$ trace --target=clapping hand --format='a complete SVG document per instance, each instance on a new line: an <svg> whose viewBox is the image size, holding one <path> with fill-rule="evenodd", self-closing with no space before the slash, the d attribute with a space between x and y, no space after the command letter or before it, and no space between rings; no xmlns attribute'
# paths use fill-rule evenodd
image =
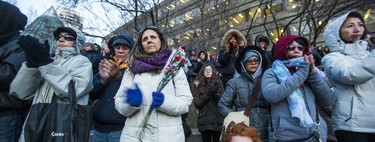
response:
<svg viewBox="0 0 375 142"><path fill-rule="evenodd" d="M29 64L28 67L37 67L46 65L52 62L54 61L50 58L50 52L49 54L50 47L48 41L49 40L45 40L44 44L41 44L38 39L29 35L25 36L20 36L20 37L17 43L18 43L25 53L28 64Z"/></svg>

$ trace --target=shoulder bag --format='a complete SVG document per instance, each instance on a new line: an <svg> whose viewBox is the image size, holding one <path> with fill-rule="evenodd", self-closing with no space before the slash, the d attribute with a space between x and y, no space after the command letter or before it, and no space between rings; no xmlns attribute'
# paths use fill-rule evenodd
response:
<svg viewBox="0 0 375 142"><path fill-rule="evenodd" d="M53 97L51 103L38 103L32 105L27 119L25 123L24 130L24 136L25 142L88 142L90 134L91 126L91 107L87 105L81 105L77 104L76 97L75 83L72 79L69 85L69 89L68 94L70 103L58 103L56 99L58 99Z"/></svg>

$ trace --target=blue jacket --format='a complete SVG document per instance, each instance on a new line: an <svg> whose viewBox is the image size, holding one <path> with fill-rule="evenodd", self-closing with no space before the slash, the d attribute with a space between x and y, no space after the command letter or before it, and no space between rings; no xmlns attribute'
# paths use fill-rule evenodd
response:
<svg viewBox="0 0 375 142"><path fill-rule="evenodd" d="M236 111L244 111L250 99L250 96L256 85L256 84L253 80L248 78L242 75L229 80L227 84L224 92L221 98L218 103L219 111L221 115L226 116L231 112ZM261 135L262 141L268 141L268 135L269 113L268 108L269 104L264 98L261 91L258 93L257 99L253 107L250 112L250 124L258 129L258 131Z"/></svg>
<svg viewBox="0 0 375 142"><path fill-rule="evenodd" d="M305 128L300 126L300 121L297 117L292 117L291 112L288 105L288 98L291 93L296 89L300 89L306 104L306 107L313 121L316 121L316 102L323 107L330 107L335 101L335 97L332 91L325 80L316 72L312 73L308 73L309 68L310 64L307 62L301 62L298 70L285 81L279 84L275 73L272 68L266 70L263 76L262 81L262 92L266 100L271 103L271 116L272 124L275 133L275 137L277 141L288 141L299 140L308 138L313 134L316 129L315 125L311 126L313 127ZM325 141L327 140L327 127L325 122L319 114L319 119L321 124L319 128L322 140ZM300 86L304 83L304 87Z"/></svg>

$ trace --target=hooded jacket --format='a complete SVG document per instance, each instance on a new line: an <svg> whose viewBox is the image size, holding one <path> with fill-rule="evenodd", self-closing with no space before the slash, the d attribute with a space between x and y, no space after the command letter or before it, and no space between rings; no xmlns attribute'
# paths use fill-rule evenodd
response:
<svg viewBox="0 0 375 142"><path fill-rule="evenodd" d="M262 35L258 35L257 37L256 35L255 41L255 45L259 47L260 47L260 41L263 41L261 40L266 41L266 48L270 45L270 41L267 37ZM264 50L266 50L265 48Z"/></svg>
<svg viewBox="0 0 375 142"><path fill-rule="evenodd" d="M254 90L256 85L256 81L258 81L259 77L255 79L248 75L247 71L241 67L241 63L244 57L245 53L251 50L255 50L259 52L262 59L266 58L265 56L260 48L256 46L246 46L241 52L238 57L236 61L236 69L241 75L232 79L228 81L224 92L221 98L218 103L219 111L223 116L227 116L230 112L237 111L241 111L245 110L248 103L251 97L250 96ZM258 95L254 105L250 112L250 124L256 127L261 135L262 141L268 141L268 134L269 114L268 107L269 103L265 99L261 91L260 91ZM268 66L266 60L261 60L260 64L260 68L264 71Z"/></svg>
<svg viewBox="0 0 375 142"><path fill-rule="evenodd" d="M18 113L24 111L24 102L14 97L9 95L9 91L11 83L15 77L25 59L25 54L17 43L20 33L19 30L23 30L25 25L27 21L27 17L23 14L22 14L18 8L6 2L0 1L0 63L0 117L11 114Z"/></svg>
<svg viewBox="0 0 375 142"><path fill-rule="evenodd" d="M269 38L265 36L261 35L257 35L259 36L256 36L255 41L255 45L259 47L260 47L260 41L266 41L265 49L262 49L262 52L264 52L266 56L265 55L265 59L268 63L268 67L270 67L272 63L273 59L272 55L272 51L267 50L267 48L269 48L268 46L272 45Z"/></svg>
<svg viewBox="0 0 375 142"><path fill-rule="evenodd" d="M271 121L275 135L275 139L278 141L301 141L304 139L311 137L316 129L315 125L306 128L300 126L300 120L297 118L292 116L288 103L288 98L290 94L297 89L300 89L305 102L306 108L314 122L316 122L317 107L317 103L324 108L332 106L335 101L335 96L325 80L319 75L318 71L311 73L309 70L310 63L306 61L299 64L298 70L290 75L284 82L280 83L278 81L277 75L272 68L265 71L262 80L262 92L266 100L271 103ZM301 36L288 35L280 38L276 45L275 51L274 53L275 59L282 60L288 60L286 54L287 50L287 46L291 44L294 39L301 38L305 43L305 45L309 45L307 39ZM319 115L320 126L319 127L320 134L323 141L327 141L327 127L323 118ZM305 56L308 52L308 47L302 52Z"/></svg>
<svg viewBox="0 0 375 142"><path fill-rule="evenodd" d="M234 66L236 58L241 49L243 49L246 45L247 43L245 38L240 31L239 31L235 29L229 29L231 30L227 31L221 41L221 44L222 50L219 51L218 55L218 59L219 65L217 66L218 70L221 75L233 76L235 72L235 66ZM239 46L232 51L229 50L229 45L228 41L233 35L237 38L238 42L237 44L239 44L241 40L242 41L244 42L244 46ZM226 84L226 81L223 81L224 84Z"/></svg>
<svg viewBox="0 0 375 142"><path fill-rule="evenodd" d="M322 64L324 67L327 75L335 89L335 93L338 100L333 107L332 115L334 131L339 130L343 130L356 132L375 133L375 113L373 113L375 108L375 97L374 93L375 89L375 67L373 63L375 62L375 52L366 52L367 42L363 40L359 40L352 43L345 44L343 40L340 38L339 31L341 26L349 14L351 12L348 12L335 20L329 24L323 34L325 40L325 44L327 45L331 52L323 57Z"/></svg>
<svg viewBox="0 0 375 142"><path fill-rule="evenodd" d="M92 80L93 76L92 71L92 66L89 60L85 57L79 54L79 48L77 43L80 39L84 39L84 37L79 37L76 39L76 43L74 47L56 48L56 55L53 62L49 64L35 68L27 68L25 61L11 85L10 93L20 99L25 100L32 100L32 104L41 103L51 103L53 96L59 103L69 103L68 92L69 84L70 80L75 80L75 86L77 99L77 103L83 105L87 105L88 103L89 95L88 94L92 87ZM21 134L20 142L24 141L23 132ZM82 32L76 30L77 34ZM84 34L79 34L77 35L81 36Z"/></svg>

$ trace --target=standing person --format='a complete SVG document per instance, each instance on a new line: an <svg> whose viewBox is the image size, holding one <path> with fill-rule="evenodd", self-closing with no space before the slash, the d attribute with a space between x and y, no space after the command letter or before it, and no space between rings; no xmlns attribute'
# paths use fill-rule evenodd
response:
<svg viewBox="0 0 375 142"><path fill-rule="evenodd" d="M375 115L374 111L375 107L375 98L374 94L375 90L375 67L373 63L375 60L375 55L374 51L370 52L366 52L367 44L365 37L364 30L366 29L363 17L358 11L353 11L345 14L338 18L328 25L323 34L326 44L332 53L323 56L322 63L329 79L333 85L338 100L333 107L332 115L334 131L339 142L371 142L375 141Z"/></svg>
<svg viewBox="0 0 375 142"><path fill-rule="evenodd" d="M24 28L27 22L27 17L16 7L6 2L0 1L0 68L0 141L7 142L17 142L19 138L22 128L24 121L24 117L27 113L29 106L26 102L20 100L10 95L9 94L10 85L20 68L22 64L25 60L25 55L21 47L17 43L20 34L20 30L24 30Z"/></svg>
<svg viewBox="0 0 375 142"><path fill-rule="evenodd" d="M182 114L188 112L192 99L192 97L186 77L182 67L178 72L166 85L161 92L156 92L158 85L161 80L163 75L161 72L168 59L172 52L172 51L168 49L166 41L161 32L156 26L150 26L140 31L136 45L130 52L128 63L129 70L125 73L119 89L115 97L115 106L119 113L127 117L121 137L121 142L136 142L140 141L147 142L160 142L169 141L182 142L185 140L181 117ZM142 121L145 117L150 107L154 109L149 118L144 133L143 137L139 137Z"/></svg>
<svg viewBox="0 0 375 142"><path fill-rule="evenodd" d="M210 61L208 57L208 55L206 51L200 51L198 55L199 55L198 63L194 66L194 72L196 72L198 74L204 64L206 64L210 63Z"/></svg>
<svg viewBox="0 0 375 142"><path fill-rule="evenodd" d="M113 44L111 45L110 50L114 50L113 54L110 59L102 59L99 65L99 71L94 77L94 88L90 92L90 99L95 101L92 106L93 111L94 129L92 140L92 142L119 142L120 140L121 133L125 123L126 117L118 113L115 107L114 97L118 90L120 86L124 72L127 68L127 61L128 55L131 49L134 45L134 41L133 37L127 34L121 34L114 38Z"/></svg>
<svg viewBox="0 0 375 142"><path fill-rule="evenodd" d="M237 58L236 63L236 67L237 71L241 75L228 81L224 92L218 104L221 115L226 117L230 112L237 111L241 111L245 110L248 103L250 101L251 95L255 88L258 81L260 81L264 70L267 69L267 62L264 54L260 48L256 46L246 46L241 52ZM268 131L269 117L268 108L269 104L264 98L260 91L255 101L255 104L250 111L249 118L250 125L258 129L260 133L262 141L268 141Z"/></svg>
<svg viewBox="0 0 375 142"><path fill-rule="evenodd" d="M80 54L88 58L93 65L93 74L96 74L98 72L98 68L96 68L96 66L94 64L97 57L98 56L96 51L94 47L94 44L90 43L85 43L84 47L83 48L80 52Z"/></svg>
<svg viewBox="0 0 375 142"><path fill-rule="evenodd" d="M77 38L77 32L70 28L66 27L58 27L53 33L57 45L55 58L51 60L49 53L49 48L48 41L44 41L44 45L40 43L38 39L30 36L21 36L18 43L24 50L26 58L26 63L24 63L11 85L10 93L22 100L33 100L32 104L41 103L51 103L52 98L59 102L65 103L69 103L68 94L68 87L71 80L76 81L75 86L77 98L77 104L86 105L88 104L89 95L88 94L92 87L92 69L91 62L85 57L79 54L80 48L79 39L84 38L84 34L80 32ZM20 142L25 141L22 132L21 134ZM27 117L27 119L36 119Z"/></svg>
<svg viewBox="0 0 375 142"><path fill-rule="evenodd" d="M198 117L197 119L198 129L201 133L201 135L203 142L218 142L220 137L223 122L224 118L219 114L217 104L224 89L223 85L220 79L217 74L218 74L216 70L213 65L209 64L204 64L199 72L197 77L194 82L192 89L194 106L198 111Z"/></svg>
<svg viewBox="0 0 375 142"><path fill-rule="evenodd" d="M270 43L270 41L268 37L262 35L258 35L255 39L255 45L261 48L265 54L266 56L265 60L266 59L269 66L269 68L272 64L273 59L272 55L272 51L270 51L268 50Z"/></svg>
<svg viewBox="0 0 375 142"><path fill-rule="evenodd" d="M320 137L322 141L327 141L327 127L325 122L316 109L318 104L323 107L327 108L333 105L335 101L335 96L327 83L314 64L313 56L308 54L309 43L307 39L301 36L293 35L288 35L280 38L276 44L274 55L275 60L271 68L265 71L262 80L262 91L265 98L271 105L271 125L274 129L272 130L274 133L273 137L275 141L302 141L315 139L315 132L320 132ZM319 127L314 124L319 121L320 125Z"/></svg>
<svg viewBox="0 0 375 142"><path fill-rule="evenodd" d="M198 63L198 59L196 55L196 50L195 48L191 48L189 54L188 56L187 54L188 64L187 62L188 70L186 73L189 84L191 86L190 88L192 87L194 79L195 79L198 73L198 71L195 71L195 67L196 69L199 64Z"/></svg>
<svg viewBox="0 0 375 142"><path fill-rule="evenodd" d="M241 32L235 29L229 29L231 30L227 31L221 41L221 46L223 49L219 51L218 56L218 61L219 65L217 65L217 67L219 71L221 79L224 85L225 86L229 80L233 78L236 72L235 67L235 61L237 56L242 48L244 48L246 44L246 40L244 36L243 36Z"/></svg>

